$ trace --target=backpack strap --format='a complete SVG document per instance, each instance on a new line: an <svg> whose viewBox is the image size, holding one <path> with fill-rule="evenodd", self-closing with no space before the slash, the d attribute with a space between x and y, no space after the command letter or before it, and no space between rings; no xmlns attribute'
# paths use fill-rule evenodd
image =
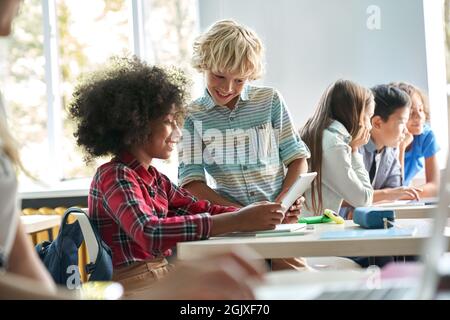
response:
<svg viewBox="0 0 450 320"><path fill-rule="evenodd" d="M89 218L84 210L76 207L70 207L66 212L66 216L64 217L71 215L77 218L77 222L79 223L86 245L89 257L90 262L95 264L98 257L100 240L97 233L95 232L94 228L91 224Z"/></svg>
<svg viewBox="0 0 450 320"><path fill-rule="evenodd" d="M70 207L66 212L63 221L65 222L69 215L75 216L77 219L76 223L80 225L81 232L86 244L90 262L84 267L88 275L89 273L89 281L108 281L112 279L113 268L112 259L112 251L100 237L95 226L93 226L87 214L86 213L87 209L83 209L76 207Z"/></svg>

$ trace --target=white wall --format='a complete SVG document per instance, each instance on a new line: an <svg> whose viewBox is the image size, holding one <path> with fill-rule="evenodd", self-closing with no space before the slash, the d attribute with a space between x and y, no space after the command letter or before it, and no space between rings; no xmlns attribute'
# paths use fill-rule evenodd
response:
<svg viewBox="0 0 450 320"><path fill-rule="evenodd" d="M448 151L449 130L448 125L448 110L446 76L445 42L443 40L445 37L443 16L444 18L444 0L424 0L424 8L425 28L427 55L428 91L430 103L431 115L431 125L435 133L442 148L439 157L440 166L444 168L446 164L445 157Z"/></svg>
<svg viewBox="0 0 450 320"><path fill-rule="evenodd" d="M297 126L301 126L312 113L321 94L328 85L339 78L347 78L368 86L400 80L411 82L428 91L427 53L425 39L423 0L237 0L199 0L200 26L202 31L218 19L232 18L253 28L261 36L266 48L267 74L260 84L273 86L279 89L287 101ZM380 29L370 30L367 26L367 22L372 16L372 12L367 14L367 9L374 5L380 9ZM436 118L447 113L447 104L432 108ZM440 143L447 146L447 130L440 135ZM439 126L444 122L440 121Z"/></svg>

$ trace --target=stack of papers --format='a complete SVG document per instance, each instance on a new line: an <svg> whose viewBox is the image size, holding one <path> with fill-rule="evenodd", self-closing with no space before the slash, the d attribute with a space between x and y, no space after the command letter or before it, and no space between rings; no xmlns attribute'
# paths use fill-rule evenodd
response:
<svg viewBox="0 0 450 320"><path fill-rule="evenodd" d="M283 224L277 225L275 229L271 230L258 231L252 232L235 232L224 235L224 236L239 237L261 237L280 236L297 235L301 234L297 231L301 231L302 229L306 229L307 223L297 223L295 224Z"/></svg>

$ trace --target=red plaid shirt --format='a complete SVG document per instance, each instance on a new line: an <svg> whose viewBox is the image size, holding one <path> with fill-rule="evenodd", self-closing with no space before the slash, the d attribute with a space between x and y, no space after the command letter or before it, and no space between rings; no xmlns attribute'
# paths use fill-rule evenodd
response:
<svg viewBox="0 0 450 320"><path fill-rule="evenodd" d="M211 215L238 210L236 208L213 205L208 201L198 200L187 191L174 185L166 176L160 173L152 166L147 170L129 153L124 153L120 158L116 158L98 168L91 184L88 203L91 221L96 226L103 241L110 246L113 252L113 263L116 267L130 264L136 261L148 261L158 257L171 255L171 248L181 241L188 241L206 239L210 236L211 220Z"/></svg>

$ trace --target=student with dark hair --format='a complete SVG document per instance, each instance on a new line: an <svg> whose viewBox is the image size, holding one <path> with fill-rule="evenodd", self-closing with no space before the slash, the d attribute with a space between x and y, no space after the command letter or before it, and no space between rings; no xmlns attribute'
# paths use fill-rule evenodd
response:
<svg viewBox="0 0 450 320"><path fill-rule="evenodd" d="M398 159L398 146L405 137L405 132L410 110L411 102L409 96L401 90L391 85L379 85L371 89L374 95L375 103L374 115L371 119L372 130L370 141L359 150L363 154L365 167L369 173L371 183L375 191L373 201L376 202L385 200L392 201L400 199L418 199L420 190L416 188L402 186L402 175L400 163Z"/></svg>
<svg viewBox="0 0 450 320"><path fill-rule="evenodd" d="M214 205L205 200L198 200L186 190L173 184L168 178L151 165L153 158L168 159L182 136L179 127L184 108L186 81L182 74L171 72L149 65L135 58L114 58L106 65L85 78L75 89L70 109L71 114L77 123L76 136L78 145L82 146L86 152L88 160L100 156L112 156L112 160L99 167L92 181L88 201L89 215L103 239L112 249L114 266L113 279L122 283L127 293L132 294L148 289L159 279L165 276L172 269L165 258L171 255L171 250L178 242L206 239L213 236L236 231L251 231L272 229L283 220L282 204L266 202L258 203L240 209L230 206Z"/></svg>
<svg viewBox="0 0 450 320"><path fill-rule="evenodd" d="M420 190L416 188L402 186L402 175L400 163L398 159L398 147L405 137L406 125L409 115L411 102L407 94L401 90L391 85L378 85L371 89L374 96L375 104L374 114L371 119L372 126L370 139L367 144L361 147L359 152L363 154L364 164L369 174L369 177L374 190L373 202L384 201L392 201L400 199L418 199ZM382 267L388 263L394 261L395 258L391 256L382 256L378 257L354 257L352 259L363 267L367 267L370 265L376 265ZM352 208L346 208L339 213L351 219Z"/></svg>

